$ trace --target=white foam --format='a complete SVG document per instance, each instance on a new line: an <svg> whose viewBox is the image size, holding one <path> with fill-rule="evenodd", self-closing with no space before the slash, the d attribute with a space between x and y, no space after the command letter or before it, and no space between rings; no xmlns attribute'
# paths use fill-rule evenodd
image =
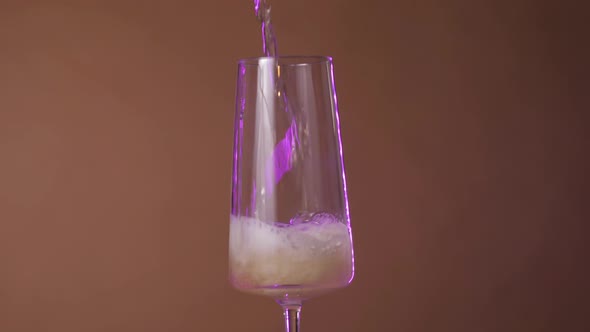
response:
<svg viewBox="0 0 590 332"><path fill-rule="evenodd" d="M345 285L352 276L352 253L349 229L347 225L328 216L309 222L292 225L264 222L256 219L231 216L230 221L230 269L232 280L236 286L243 288L256 288L271 287L277 285L301 285L335 287Z"/></svg>

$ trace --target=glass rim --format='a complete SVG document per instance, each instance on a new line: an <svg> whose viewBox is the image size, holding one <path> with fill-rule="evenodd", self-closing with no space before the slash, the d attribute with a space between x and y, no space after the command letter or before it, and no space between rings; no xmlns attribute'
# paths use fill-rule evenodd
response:
<svg viewBox="0 0 590 332"><path fill-rule="evenodd" d="M332 56L314 55L280 55L275 57L269 56L252 57L244 58L238 60L238 65L253 66L258 66L262 60L278 59L280 66L301 66L317 64L328 63L332 63Z"/></svg>

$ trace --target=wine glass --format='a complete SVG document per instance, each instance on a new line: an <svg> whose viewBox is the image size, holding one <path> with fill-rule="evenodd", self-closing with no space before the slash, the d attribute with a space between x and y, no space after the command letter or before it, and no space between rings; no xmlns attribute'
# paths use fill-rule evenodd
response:
<svg viewBox="0 0 590 332"><path fill-rule="evenodd" d="M331 57L315 56L277 56L239 60L237 86L229 250L229 271L231 284L239 290L272 298L283 307L287 331L294 332L299 331L299 315L303 301L346 286L352 281L354 273L354 261L336 94L334 86L333 63Z"/></svg>

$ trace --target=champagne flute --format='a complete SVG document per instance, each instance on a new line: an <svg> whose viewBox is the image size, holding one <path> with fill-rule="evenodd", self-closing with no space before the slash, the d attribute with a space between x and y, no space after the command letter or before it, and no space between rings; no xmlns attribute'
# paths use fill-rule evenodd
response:
<svg viewBox="0 0 590 332"><path fill-rule="evenodd" d="M333 64L331 57L315 56L276 56L239 60L237 85L229 249L229 271L231 284L239 290L272 298L283 307L287 332L299 332L299 312L303 302L317 296L346 286L352 281L354 273L354 260L336 93L334 85Z"/></svg>

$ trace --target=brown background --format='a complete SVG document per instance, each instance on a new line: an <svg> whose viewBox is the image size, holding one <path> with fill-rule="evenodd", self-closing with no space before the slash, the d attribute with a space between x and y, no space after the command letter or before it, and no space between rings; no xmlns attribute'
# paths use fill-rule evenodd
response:
<svg viewBox="0 0 590 332"><path fill-rule="evenodd" d="M588 111L588 68L580 61L589 57L583 33L582 9L561 3L549 6L539 1L409 1L275 0L273 13L282 54L331 54L335 61L357 262L357 276L350 288L310 302L303 308L304 331L588 331L588 250L582 225L587 220L588 141L583 132ZM122 1L0 2L0 332L59 331L281 331L281 309L268 299L241 294L230 288L226 280L229 197L236 59L260 54L258 29L249 0L199 1Z"/></svg>

